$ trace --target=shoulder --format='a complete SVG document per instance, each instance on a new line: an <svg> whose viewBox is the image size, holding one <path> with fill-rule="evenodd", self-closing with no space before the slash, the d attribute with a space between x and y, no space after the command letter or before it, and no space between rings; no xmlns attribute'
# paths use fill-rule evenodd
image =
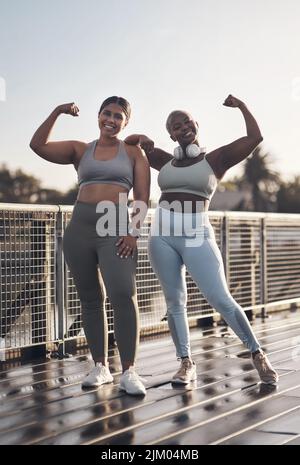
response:
<svg viewBox="0 0 300 465"><path fill-rule="evenodd" d="M143 160L147 161L147 158L144 151L142 150L140 146L135 145L131 145L127 144L124 142L124 146L127 153L130 158L131 158L133 162L135 162Z"/></svg>

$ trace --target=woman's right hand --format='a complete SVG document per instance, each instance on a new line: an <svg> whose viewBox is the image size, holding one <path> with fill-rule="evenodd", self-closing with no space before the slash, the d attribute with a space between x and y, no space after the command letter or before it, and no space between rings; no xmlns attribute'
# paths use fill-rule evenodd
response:
<svg viewBox="0 0 300 465"><path fill-rule="evenodd" d="M139 140L139 144L143 150L147 153L151 153L154 149L154 141L153 141L145 135L140 135Z"/></svg>
<svg viewBox="0 0 300 465"><path fill-rule="evenodd" d="M58 114L68 114L75 117L78 117L79 109L75 104L73 101L72 103L68 103L64 104L58 106L56 110L60 113Z"/></svg>
<svg viewBox="0 0 300 465"><path fill-rule="evenodd" d="M127 137L124 142L130 145L138 145L147 153L151 153L154 149L154 142L149 138L145 135L139 134L134 134Z"/></svg>

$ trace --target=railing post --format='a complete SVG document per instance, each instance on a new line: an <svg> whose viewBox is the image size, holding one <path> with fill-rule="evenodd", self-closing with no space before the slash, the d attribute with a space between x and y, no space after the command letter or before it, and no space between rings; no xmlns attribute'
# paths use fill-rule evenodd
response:
<svg viewBox="0 0 300 465"><path fill-rule="evenodd" d="M59 346L58 348L59 356L63 357L65 351L64 348L65 323L64 304L64 271L63 248L63 212L60 210L57 215L56 234L56 304L57 308L58 328L58 334Z"/></svg>
<svg viewBox="0 0 300 465"><path fill-rule="evenodd" d="M229 276L230 278L229 269L229 219L225 214L223 218L221 229L221 251L224 264L224 266L225 274L228 285L228 287L230 287Z"/></svg>
<svg viewBox="0 0 300 465"><path fill-rule="evenodd" d="M229 236L228 238L229 230L229 220L225 212L225 214L222 218L221 227L221 231L220 238L221 236L220 245L221 254L223 259L224 267L225 274L228 285L228 287L230 286L229 281ZM222 316L221 319L218 324L227 326L227 324L223 318Z"/></svg>
<svg viewBox="0 0 300 465"><path fill-rule="evenodd" d="M261 218L260 233L261 257L261 267L260 265L261 283L260 289L261 297L261 302L263 305L267 304L268 300L267 285L267 248L266 225L266 217ZM261 318L263 319L267 317L267 312L265 306L261 307Z"/></svg>

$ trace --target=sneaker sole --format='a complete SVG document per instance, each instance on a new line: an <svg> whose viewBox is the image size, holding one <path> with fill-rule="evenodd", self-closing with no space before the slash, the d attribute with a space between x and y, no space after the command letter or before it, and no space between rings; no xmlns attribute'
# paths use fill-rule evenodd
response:
<svg viewBox="0 0 300 465"><path fill-rule="evenodd" d="M135 395L137 396L144 395L142 396L146 395L146 392L129 392L124 388L120 386L119 389L121 391L125 392L129 395Z"/></svg>
<svg viewBox="0 0 300 465"><path fill-rule="evenodd" d="M107 381L102 383L96 383L98 384L94 383L95 384L85 383L83 382L81 386L84 387L100 387L101 385L113 383L113 378L111 381Z"/></svg>
<svg viewBox="0 0 300 465"><path fill-rule="evenodd" d="M188 381L186 381L178 379L172 379L171 382L173 384L182 384L184 385L189 384L189 383L197 380L197 375L196 373L194 377L193 377Z"/></svg>
<svg viewBox="0 0 300 465"><path fill-rule="evenodd" d="M278 380L265 381L261 380L261 383L269 385L275 385L279 382L279 378Z"/></svg>

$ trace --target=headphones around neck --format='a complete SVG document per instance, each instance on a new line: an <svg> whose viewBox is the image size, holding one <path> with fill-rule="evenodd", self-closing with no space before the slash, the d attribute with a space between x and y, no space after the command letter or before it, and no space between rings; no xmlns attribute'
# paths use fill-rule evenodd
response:
<svg viewBox="0 0 300 465"><path fill-rule="evenodd" d="M196 144L189 144L186 148L184 154L184 151L181 146L176 147L174 150L174 158L177 160L181 160L185 157L185 153L188 158L195 158L201 154L201 153L205 153L206 151L204 147L200 147Z"/></svg>

